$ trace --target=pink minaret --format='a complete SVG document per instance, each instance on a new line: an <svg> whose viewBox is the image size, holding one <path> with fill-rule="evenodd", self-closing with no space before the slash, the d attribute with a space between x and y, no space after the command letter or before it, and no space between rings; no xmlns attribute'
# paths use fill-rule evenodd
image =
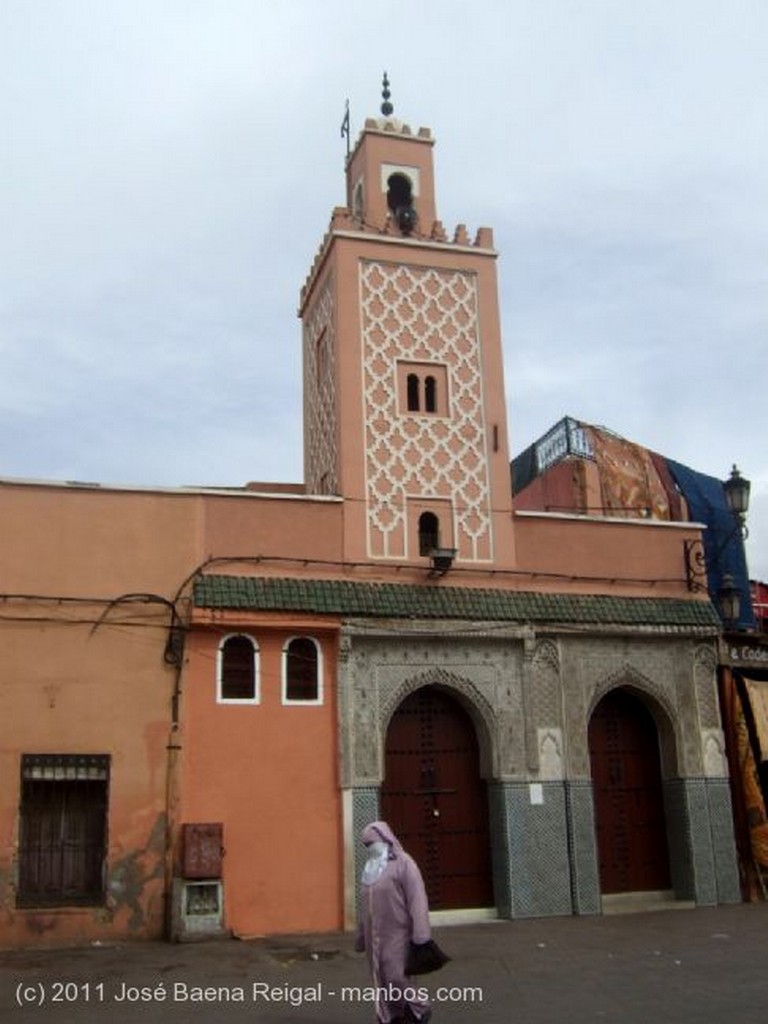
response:
<svg viewBox="0 0 768 1024"><path fill-rule="evenodd" d="M304 354L305 477L308 493L340 495L344 500L344 551L346 561L386 564L424 564L431 548L454 549L456 567L484 569L514 568L515 554L495 253L490 229L480 228L472 241L461 224L449 238L436 214L432 133L424 127L415 132L392 116L386 77L382 118L368 119L346 163L347 207L337 208L301 294Z"/></svg>

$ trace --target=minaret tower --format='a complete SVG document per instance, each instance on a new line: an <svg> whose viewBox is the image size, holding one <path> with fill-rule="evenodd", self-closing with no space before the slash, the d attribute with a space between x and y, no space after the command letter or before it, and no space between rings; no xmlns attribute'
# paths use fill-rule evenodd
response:
<svg viewBox="0 0 768 1024"><path fill-rule="evenodd" d="M495 257L491 230L481 227L472 241L461 224L449 239L436 215L432 132L422 127L416 133L394 118L386 73L380 119L368 119L346 163L347 206L334 209L331 224L301 294L304 355L305 477L308 493L340 495L344 500L344 557L349 563L426 564L432 549L455 551L454 567L485 569L513 568L515 564L508 449Z"/></svg>

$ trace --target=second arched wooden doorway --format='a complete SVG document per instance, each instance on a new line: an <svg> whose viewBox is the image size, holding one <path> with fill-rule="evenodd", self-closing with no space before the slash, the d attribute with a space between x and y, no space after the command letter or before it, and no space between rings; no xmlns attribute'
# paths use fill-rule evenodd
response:
<svg viewBox="0 0 768 1024"><path fill-rule="evenodd" d="M618 689L609 692L597 705L589 724L589 742L601 891L605 894L667 890L671 887L670 867L662 779L659 733L653 716L641 699L629 691Z"/></svg>

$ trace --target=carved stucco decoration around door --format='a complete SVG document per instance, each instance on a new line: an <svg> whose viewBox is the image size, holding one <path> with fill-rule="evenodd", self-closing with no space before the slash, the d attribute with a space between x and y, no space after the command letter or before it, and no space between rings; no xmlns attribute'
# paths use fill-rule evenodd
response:
<svg viewBox="0 0 768 1024"><path fill-rule="evenodd" d="M666 777L673 777L680 774L679 765L681 742L678 708L675 699L674 686L670 683L664 684L649 678L627 662L623 667L600 680L596 683L587 702L587 716L579 733L571 738L574 747L575 759L589 773L588 727L591 716L602 698L611 691L618 688L631 689L637 696L649 698L645 703L654 718L659 734L663 772Z"/></svg>
<svg viewBox="0 0 768 1024"><path fill-rule="evenodd" d="M379 722L382 753L389 723L397 708L409 695L425 686L439 686L455 697L468 713L474 724L480 751L481 773L488 778L494 774L496 755L496 717L490 703L473 682L444 669L434 668L407 679L382 702ZM383 763L380 776L383 777Z"/></svg>

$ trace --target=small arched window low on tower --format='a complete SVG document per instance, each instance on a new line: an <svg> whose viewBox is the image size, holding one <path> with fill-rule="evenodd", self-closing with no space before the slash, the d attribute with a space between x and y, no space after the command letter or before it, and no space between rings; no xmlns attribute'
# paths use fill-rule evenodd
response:
<svg viewBox="0 0 768 1024"><path fill-rule="evenodd" d="M286 644L283 651L283 704L321 704L323 699L322 684L322 659L320 646L314 638L304 636L291 638Z"/></svg>
<svg viewBox="0 0 768 1024"><path fill-rule="evenodd" d="M225 636L219 647L217 661L217 702L258 704L259 698L259 675L258 646L252 638L243 634Z"/></svg>
<svg viewBox="0 0 768 1024"><path fill-rule="evenodd" d="M439 548L439 522L437 517L434 513L428 512L423 512L419 518L418 524L419 536L419 552L420 556L429 556L435 549Z"/></svg>

